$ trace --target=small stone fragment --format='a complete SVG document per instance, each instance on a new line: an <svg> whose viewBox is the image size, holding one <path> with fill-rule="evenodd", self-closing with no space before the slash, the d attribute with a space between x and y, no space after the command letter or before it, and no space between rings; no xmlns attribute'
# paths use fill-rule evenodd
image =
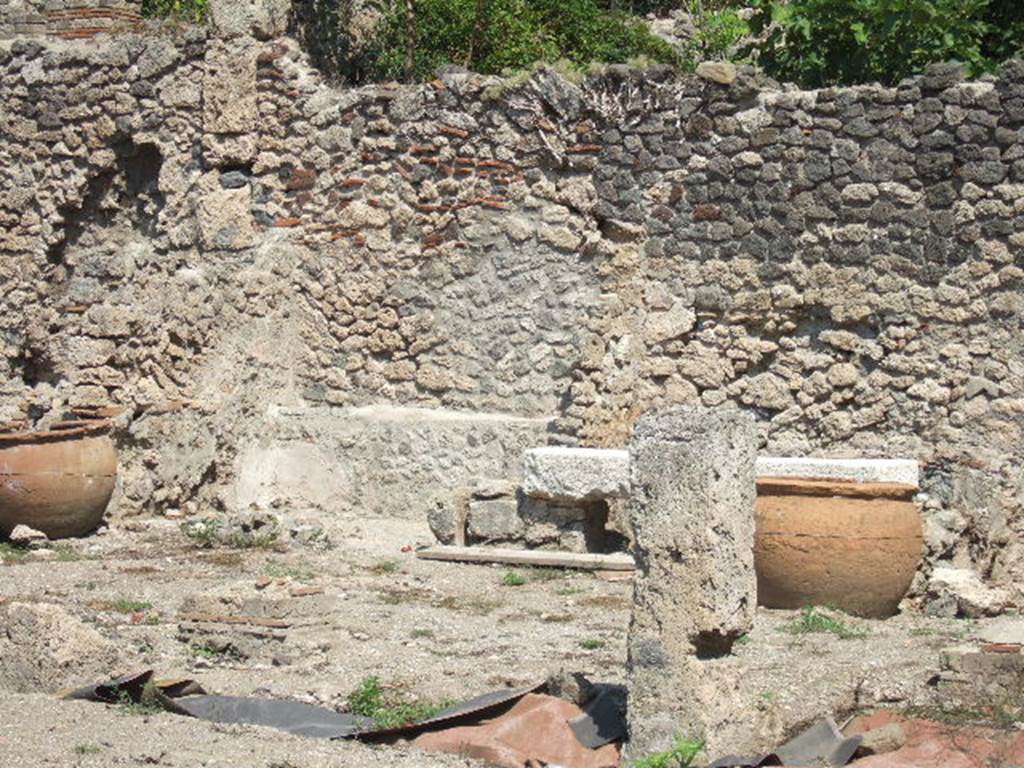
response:
<svg viewBox="0 0 1024 768"><path fill-rule="evenodd" d="M729 85L736 81L738 75L736 67L731 62L714 61L707 61L701 63L696 70L696 74L703 79L723 85Z"/></svg>
<svg viewBox="0 0 1024 768"><path fill-rule="evenodd" d="M12 531L9 537L11 543L22 547L35 548L44 546L49 540L46 534L23 524L18 524Z"/></svg>

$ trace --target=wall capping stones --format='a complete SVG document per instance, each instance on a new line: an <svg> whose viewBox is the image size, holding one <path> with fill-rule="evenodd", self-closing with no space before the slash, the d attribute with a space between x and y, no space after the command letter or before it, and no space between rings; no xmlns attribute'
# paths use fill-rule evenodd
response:
<svg viewBox="0 0 1024 768"><path fill-rule="evenodd" d="M767 457L757 458L756 467L757 477L781 477L827 479L869 483L896 483L919 487L919 462L909 459L869 459L841 458Z"/></svg>

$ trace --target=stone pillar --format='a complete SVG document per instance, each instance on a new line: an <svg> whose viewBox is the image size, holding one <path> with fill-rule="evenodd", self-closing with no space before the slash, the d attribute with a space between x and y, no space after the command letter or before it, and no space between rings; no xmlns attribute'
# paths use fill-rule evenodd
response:
<svg viewBox="0 0 1024 768"><path fill-rule="evenodd" d="M630 757L670 748L676 737L707 739L708 720L716 695L712 669L716 660L731 653L732 644L752 627L756 600L756 582L753 562L756 436L755 419L742 411L683 407L646 414L637 422L630 447L631 505L637 564L628 648Z"/></svg>

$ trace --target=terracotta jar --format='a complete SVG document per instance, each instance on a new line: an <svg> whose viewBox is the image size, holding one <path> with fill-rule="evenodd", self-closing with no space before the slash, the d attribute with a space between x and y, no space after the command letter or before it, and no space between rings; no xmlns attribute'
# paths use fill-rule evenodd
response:
<svg viewBox="0 0 1024 768"><path fill-rule="evenodd" d="M106 421L78 421L57 424L48 431L0 433L0 536L7 537L16 525L23 524L42 532L52 539L85 535L97 527L101 521L114 489L117 467L117 454L109 435L110 423Z"/></svg>
<svg viewBox="0 0 1024 768"><path fill-rule="evenodd" d="M811 605L831 605L849 613L867 617L893 616L913 579L922 554L922 522L913 498L918 488L912 485L839 480L762 477L757 480L755 559L759 603L765 607L795 609Z"/></svg>

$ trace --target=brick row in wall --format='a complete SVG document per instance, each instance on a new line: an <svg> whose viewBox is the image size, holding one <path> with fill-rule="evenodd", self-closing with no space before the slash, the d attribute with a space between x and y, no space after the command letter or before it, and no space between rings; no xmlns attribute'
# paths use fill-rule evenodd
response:
<svg viewBox="0 0 1024 768"><path fill-rule="evenodd" d="M0 0L0 39L26 35L41 35L67 39L91 38L100 33L126 31L138 28L142 22L139 0L38 0L16 6L9 0Z"/></svg>

